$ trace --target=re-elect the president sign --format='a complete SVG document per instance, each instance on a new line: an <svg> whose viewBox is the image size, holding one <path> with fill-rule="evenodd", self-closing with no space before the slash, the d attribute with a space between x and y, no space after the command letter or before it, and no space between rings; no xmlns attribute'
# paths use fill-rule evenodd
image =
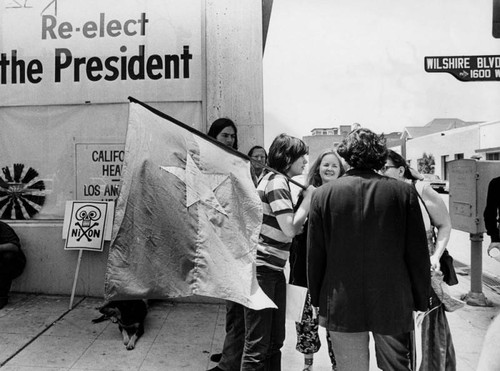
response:
<svg viewBox="0 0 500 371"><path fill-rule="evenodd" d="M0 0L0 100L4 106L27 105L124 102L130 94L136 94L149 101L200 101L202 97L201 46L202 1L168 0L122 0L118 1L106 0L28 0L24 1Z"/></svg>

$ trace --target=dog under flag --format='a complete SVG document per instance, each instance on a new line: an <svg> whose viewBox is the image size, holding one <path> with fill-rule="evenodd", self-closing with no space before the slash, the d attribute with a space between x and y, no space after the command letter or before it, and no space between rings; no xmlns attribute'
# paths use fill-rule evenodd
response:
<svg viewBox="0 0 500 371"><path fill-rule="evenodd" d="M201 295L234 301L253 309L275 308L274 304L264 293L257 283L255 271L256 248L262 220L262 206L252 181L249 160L192 128L130 97L129 117L121 192L118 197L105 280L105 300L135 299L139 298L160 299Z"/></svg>

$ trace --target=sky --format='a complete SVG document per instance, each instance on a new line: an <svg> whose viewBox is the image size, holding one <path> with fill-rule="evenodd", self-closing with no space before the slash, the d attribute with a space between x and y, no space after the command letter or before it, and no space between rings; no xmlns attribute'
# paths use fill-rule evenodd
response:
<svg viewBox="0 0 500 371"><path fill-rule="evenodd" d="M456 118L466 121L491 121L500 119L500 81L462 82L447 73L429 73L424 71L424 56L437 56L500 55L500 40L492 37L492 0L274 0L263 60L264 84L264 144L267 149L275 136L283 132L300 138L311 134L312 129L322 127L335 127L357 123L378 133L401 131L408 126L423 126L436 118Z"/></svg>

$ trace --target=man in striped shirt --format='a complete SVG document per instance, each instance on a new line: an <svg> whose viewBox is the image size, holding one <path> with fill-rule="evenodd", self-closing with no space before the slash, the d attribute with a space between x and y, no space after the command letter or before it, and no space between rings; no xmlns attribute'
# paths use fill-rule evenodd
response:
<svg viewBox="0 0 500 371"><path fill-rule="evenodd" d="M314 187L310 186L304 193L304 200L295 212L293 205L288 179L294 176L302 174L307 163L305 156L308 152L306 144L299 139L281 133L273 142L269 150L268 165L280 173L267 173L258 185L258 192L263 205L263 221L257 251L257 279L260 286L266 294L276 305L278 309L253 310L245 307L245 342L241 371L268 370L281 371L281 350L285 336L286 290L286 282L284 274L284 267L289 255L289 251L292 239L301 229L309 211L309 206Z"/></svg>

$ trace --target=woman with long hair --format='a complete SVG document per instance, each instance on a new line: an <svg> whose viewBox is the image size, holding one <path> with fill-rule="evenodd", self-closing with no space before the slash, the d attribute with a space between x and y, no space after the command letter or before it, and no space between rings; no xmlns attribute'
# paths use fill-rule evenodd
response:
<svg viewBox="0 0 500 371"><path fill-rule="evenodd" d="M321 342L318 333L318 318L314 315L309 293L308 292L301 322L296 322L297 341L296 348L300 353L304 354L304 364L303 371L311 371L313 367L314 354L320 350ZM307 178L307 184L317 187L336 179L346 173L341 159L334 149L327 149L321 153L311 166ZM304 227L303 232L296 236L293 241L291 249L290 262L290 283L302 287L307 287L306 261L307 241L307 221ZM332 370L336 370L336 362L330 337L327 330L327 342L328 350L332 366Z"/></svg>
<svg viewBox="0 0 500 371"><path fill-rule="evenodd" d="M451 235L451 220L445 204L440 195L429 186L417 181L421 176L411 169L404 158L396 152L389 150L386 162L381 172L387 176L414 184L419 195L422 214L427 233L431 267L431 275L442 279L442 274L440 270L440 259L446 248ZM433 285L430 295L429 309L426 313L421 324L422 340L422 359L418 369L422 371L452 371L456 369L456 357L450 330L445 311L441 289Z"/></svg>

